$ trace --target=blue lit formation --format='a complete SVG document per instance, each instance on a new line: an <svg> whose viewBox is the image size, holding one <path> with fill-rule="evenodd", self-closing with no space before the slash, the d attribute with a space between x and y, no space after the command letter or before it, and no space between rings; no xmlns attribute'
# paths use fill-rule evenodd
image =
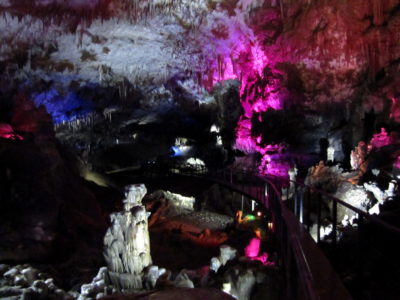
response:
<svg viewBox="0 0 400 300"><path fill-rule="evenodd" d="M95 106L91 101L80 98L75 92L68 92L64 95L59 93L56 89L52 88L47 91L39 93L32 93L32 98L36 106L45 106L47 111L52 117L55 124L65 122L72 121L79 118L84 116L93 111Z"/></svg>

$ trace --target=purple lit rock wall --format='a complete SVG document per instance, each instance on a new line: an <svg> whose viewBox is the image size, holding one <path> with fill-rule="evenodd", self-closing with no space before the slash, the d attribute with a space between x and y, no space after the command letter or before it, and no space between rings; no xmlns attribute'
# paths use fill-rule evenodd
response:
<svg viewBox="0 0 400 300"><path fill-rule="evenodd" d="M218 78L224 79L224 66L228 71L226 77L232 79L232 71L241 82L241 101L245 112L238 123L236 147L248 153L257 152L263 155L262 161L268 164L260 167L268 173L279 173L283 166L272 167L274 158L266 153L272 147L282 148L282 146L266 144L262 136L254 134L253 129L255 121L264 125L269 120L263 120L263 111L286 109L293 106L301 107L303 111L312 111L331 110L330 115L339 118L344 111L344 120L347 124L361 127L366 112L373 110L378 116L379 121L383 123L398 123L399 106L397 101L400 96L398 70L398 59L400 55L400 10L399 1L352 1L348 2L338 1L253 1L247 8L241 1L241 10L233 10L239 20L244 20L248 28L238 38L234 39L234 51L222 58L218 57L219 65ZM358 140L366 138L362 132L349 132L346 137L330 135L330 127L319 134L329 140L339 140L336 144L341 144L343 138L348 143L354 145ZM216 39L232 40L226 29L224 34L215 35ZM243 43L246 36L248 43ZM339 154L342 149L335 149ZM241 19L240 14L247 16Z"/></svg>

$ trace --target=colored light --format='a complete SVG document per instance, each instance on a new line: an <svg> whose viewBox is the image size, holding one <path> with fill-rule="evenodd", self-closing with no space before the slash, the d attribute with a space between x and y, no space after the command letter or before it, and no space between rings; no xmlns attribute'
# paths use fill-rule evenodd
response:
<svg viewBox="0 0 400 300"><path fill-rule="evenodd" d="M398 156L397 156L394 166L396 167L394 168L400 169L400 155Z"/></svg>
<svg viewBox="0 0 400 300"><path fill-rule="evenodd" d="M41 106L45 106L47 111L52 117L55 124L72 121L80 118L88 114L94 110L94 105L91 101L80 98L76 93L72 92L68 92L64 95L60 94L56 89L53 88L46 91L39 93L34 93L31 95L34 102L37 107Z"/></svg>
<svg viewBox="0 0 400 300"><path fill-rule="evenodd" d="M256 220L256 217L253 215L250 214L245 216L245 221L252 221Z"/></svg>
<svg viewBox="0 0 400 300"><path fill-rule="evenodd" d="M23 140L23 138L17 134L14 133L13 128L8 124L3 124L5 123L1 124L0 125L0 138L15 140Z"/></svg>
<svg viewBox="0 0 400 300"><path fill-rule="evenodd" d="M173 155L172 153L171 157L178 157L183 155L183 154L182 150L178 147L176 146L172 146L171 149L173 151Z"/></svg>
<svg viewBox="0 0 400 300"><path fill-rule="evenodd" d="M374 134L372 139L371 140L370 144L372 147L373 148L380 148L391 144L392 142L391 138L383 127L380 132L381 133Z"/></svg>
<svg viewBox="0 0 400 300"><path fill-rule="evenodd" d="M245 256L249 258L252 258L257 257L260 249L260 245L261 241L259 238L252 238L249 243L244 250Z"/></svg>

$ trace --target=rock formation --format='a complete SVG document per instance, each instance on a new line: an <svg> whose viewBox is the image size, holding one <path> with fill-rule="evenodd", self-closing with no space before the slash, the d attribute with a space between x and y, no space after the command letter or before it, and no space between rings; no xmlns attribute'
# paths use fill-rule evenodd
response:
<svg viewBox="0 0 400 300"><path fill-rule="evenodd" d="M237 254L237 250L227 245L221 245L220 248L220 253L219 257L213 257L211 260L210 265L210 269L216 272L218 271L218 270L221 266L225 266L227 262L235 258Z"/></svg>
<svg viewBox="0 0 400 300"><path fill-rule="evenodd" d="M228 287L227 292L232 295L237 299L242 300L249 300L254 286L256 283L256 277L253 270L249 269L242 270L237 268L233 268L235 269L231 269L227 276L228 283L225 283L224 287Z"/></svg>
<svg viewBox="0 0 400 300"><path fill-rule="evenodd" d="M54 279L36 269L29 265L19 265L11 266L3 264L0 264L0 299L72 299L74 298L72 294L66 292L58 287L54 283Z"/></svg>
<svg viewBox="0 0 400 300"><path fill-rule="evenodd" d="M355 185L348 182L340 182L337 189L336 193L333 195L337 198L340 199L353 206L363 211L367 211L371 207L373 202L366 189L361 186ZM337 217L339 222L347 218L346 215L351 219L356 216L355 212L341 205L338 205Z"/></svg>
<svg viewBox="0 0 400 300"><path fill-rule="evenodd" d="M352 169L357 170L362 167L362 166L365 162L366 157L368 153L367 145L362 141L360 141L355 149L351 151L350 160L350 162Z"/></svg>
<svg viewBox="0 0 400 300"><path fill-rule="evenodd" d="M396 194L397 184L395 180L392 180L389 184L387 190L384 191L379 188L377 184L373 182L365 183L364 184L364 188L368 191L372 193L377 201L377 202L374 206L369 209L369 213L372 214L379 214L380 210L379 206L383 204L388 200L391 200Z"/></svg>
<svg viewBox="0 0 400 300"><path fill-rule="evenodd" d="M81 292L77 300L92 299L98 299L106 295L109 295L116 292L115 288L109 285L108 271L106 267L99 268L97 275L93 279L91 283L87 284L83 284L81 287Z"/></svg>
<svg viewBox="0 0 400 300"><path fill-rule="evenodd" d="M160 268L157 266L149 266L151 267L147 268L144 274L144 287L147 289L154 289L156 286L157 280L158 280L160 276L164 275L166 273L166 269L162 268Z"/></svg>
<svg viewBox="0 0 400 300"><path fill-rule="evenodd" d="M148 228L147 214L145 208L141 204L141 200L147 191L144 184L127 186L126 189L124 204L124 211L112 214L111 217L111 225L106 234L104 240L104 256L108 266L110 279L114 286L119 290L129 291L142 288L142 277L144 268L151 265L152 261L150 253L150 244Z"/></svg>

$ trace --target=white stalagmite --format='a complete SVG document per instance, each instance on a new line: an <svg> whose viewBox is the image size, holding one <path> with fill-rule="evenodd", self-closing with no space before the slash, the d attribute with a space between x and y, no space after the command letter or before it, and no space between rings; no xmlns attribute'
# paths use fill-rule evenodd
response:
<svg viewBox="0 0 400 300"><path fill-rule="evenodd" d="M111 226L107 231L104 240L104 254L108 267L110 278L113 284L118 290L129 291L142 288L143 269L152 264L150 252L150 243L146 210L141 204L141 200L147 191L143 184L127 186L125 190L124 211L111 214Z"/></svg>
<svg viewBox="0 0 400 300"><path fill-rule="evenodd" d="M210 269L214 271L214 272L218 272L218 271L221 266L225 266L227 262L235 258L237 254L237 250L227 245L221 245L220 248L220 253L219 257L213 257L210 262Z"/></svg>
<svg viewBox="0 0 400 300"><path fill-rule="evenodd" d="M334 156L335 158L334 152L335 154L335 148L331 146L330 145L327 149L327 161L335 162L334 161Z"/></svg>
<svg viewBox="0 0 400 300"><path fill-rule="evenodd" d="M380 205L385 203L387 201L392 199L396 194L396 189L397 185L395 180L393 180L388 184L388 189L384 191L379 188L377 184L378 183L364 183L364 188L368 191L372 193L378 202L372 207L367 211L371 214L380 214Z"/></svg>

